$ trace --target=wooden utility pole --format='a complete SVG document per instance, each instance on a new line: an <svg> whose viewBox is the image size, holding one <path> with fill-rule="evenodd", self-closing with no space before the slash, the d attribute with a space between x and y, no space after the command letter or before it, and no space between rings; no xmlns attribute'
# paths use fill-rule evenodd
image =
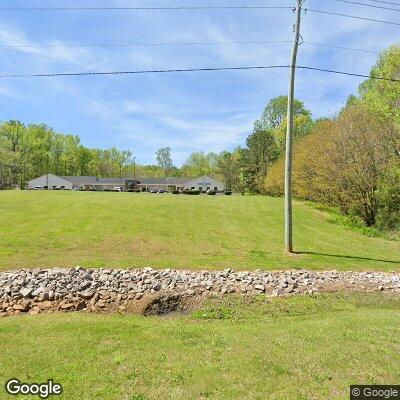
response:
<svg viewBox="0 0 400 400"><path fill-rule="evenodd" d="M296 11L296 21L294 30L295 34L292 56L289 87L288 100L287 125L286 142L285 167L285 248L286 252L291 253L293 252L293 235L292 212L292 152L294 120L294 99L295 85L296 65L300 34L301 18L302 4L304 0L297 0Z"/></svg>

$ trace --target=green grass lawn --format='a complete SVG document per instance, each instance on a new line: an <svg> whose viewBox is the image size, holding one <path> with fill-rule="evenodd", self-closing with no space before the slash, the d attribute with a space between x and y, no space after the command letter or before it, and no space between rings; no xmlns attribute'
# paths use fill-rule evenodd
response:
<svg viewBox="0 0 400 400"><path fill-rule="evenodd" d="M329 215L301 203L295 203L294 219L295 227L295 248L300 254L290 257L283 253L283 200L269 197L156 195L151 194L32 191L0 191L0 268L4 270L22 267L72 267L79 265L86 267L167 267L197 269L217 269L231 267L238 269L281 269L296 268L354 270L374 269L387 270L398 270L400 263L400 242L365 236L361 233L345 229L340 225L329 222Z"/></svg>
<svg viewBox="0 0 400 400"><path fill-rule="evenodd" d="M11 377L16 377L25 382L47 381L50 377L64 386L64 399L140 400L179 399L318 400L348 399L349 384L393 384L400 381L400 298L378 293L366 295L326 295L268 299L261 297L250 299L232 297L211 300L199 310L188 315L172 319L153 317L114 315L98 315L78 313L12 317L0 319L0 381L4 382ZM13 398L5 395L3 383L0 392L0 399Z"/></svg>

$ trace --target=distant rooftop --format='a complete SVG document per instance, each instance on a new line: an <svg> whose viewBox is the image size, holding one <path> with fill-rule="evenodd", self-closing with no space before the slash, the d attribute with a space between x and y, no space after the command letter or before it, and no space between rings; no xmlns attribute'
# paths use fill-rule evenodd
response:
<svg viewBox="0 0 400 400"><path fill-rule="evenodd" d="M164 178L137 178L137 181L141 184L149 185L156 184L163 185L161 184L168 185L183 185L187 182L188 182L194 179L190 177L189 178L185 177L168 177Z"/></svg>
<svg viewBox="0 0 400 400"><path fill-rule="evenodd" d="M87 185L99 183L96 176L60 176L60 177L69 181L76 184L85 184Z"/></svg>

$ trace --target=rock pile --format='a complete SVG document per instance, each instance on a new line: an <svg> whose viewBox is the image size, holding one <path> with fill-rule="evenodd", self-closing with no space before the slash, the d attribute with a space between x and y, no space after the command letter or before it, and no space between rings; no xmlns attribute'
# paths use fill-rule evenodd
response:
<svg viewBox="0 0 400 400"><path fill-rule="evenodd" d="M181 299L212 293L225 294L233 293L246 294L264 294L270 296L277 296L343 290L370 291L400 291L400 274L376 272L339 272L335 271L319 272L302 270L286 271L247 271L235 272L230 269L219 271L210 271L160 270L149 268L138 270L86 269L80 267L72 269L54 269L20 270L0 273L0 316L14 315L25 312L33 314L44 312L81 310L92 311L120 311L125 312L137 310L137 306L155 308L162 312L176 308ZM143 302L143 298L153 298L151 304Z"/></svg>

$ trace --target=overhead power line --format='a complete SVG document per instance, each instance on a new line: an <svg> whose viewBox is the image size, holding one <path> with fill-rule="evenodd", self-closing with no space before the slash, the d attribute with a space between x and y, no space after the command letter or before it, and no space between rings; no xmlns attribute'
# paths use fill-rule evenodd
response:
<svg viewBox="0 0 400 400"><path fill-rule="evenodd" d="M347 0L335 0L338 2L350 4L358 5L372 8L381 9L400 12L400 9L398 8L393 8L385 6L371 4L363 3L357 1Z"/></svg>
<svg viewBox="0 0 400 400"><path fill-rule="evenodd" d="M400 26L400 23L396 22L383 20L375 19L359 16L346 14L333 12L328 11L311 9L307 9L308 12L331 15L344 17L362 20L393 25Z"/></svg>
<svg viewBox="0 0 400 400"><path fill-rule="evenodd" d="M387 4L392 5L396 5L400 6L400 3L393 2L389 1L379 0L368 0L368 1L376 3Z"/></svg>
<svg viewBox="0 0 400 400"><path fill-rule="evenodd" d="M282 6L246 5L241 6L191 6L161 7L163 6L157 7L30 7L26 8L22 7L1 7L0 11L125 11L132 10L130 11L159 10L197 10L220 9L288 9L292 10L294 8L290 6Z"/></svg>
<svg viewBox="0 0 400 400"><path fill-rule="evenodd" d="M6 7L1 7L0 12L9 11L122 11L126 10L139 11L148 11L155 10L153 11L178 10L219 10L230 9L234 10L251 9L284 9L293 10L293 7L289 6L259 6L255 5L253 6L190 6L168 7L32 7L28 8ZM315 13L338 16L375 22L400 26L400 23L390 21L375 19L359 16L339 13L321 10L310 9L306 9L307 11Z"/></svg>
<svg viewBox="0 0 400 400"><path fill-rule="evenodd" d="M303 42L303 44L305 44L323 47L332 48L343 50L358 52L368 53L373 54L379 54L383 51L375 50L370 50L355 48L341 46L326 44L313 42L309 42Z"/></svg>
<svg viewBox="0 0 400 400"><path fill-rule="evenodd" d="M231 45L236 44L240 45L249 44L291 44L293 41L285 40L265 40L261 41L235 41L213 42L151 42L115 43L71 44L46 44L24 45L0 45L0 49L9 48L13 49L24 48L57 48L102 47L135 47L148 46L152 47L163 46L167 47L170 46L188 46L211 45L215 46L224 45ZM331 48L350 51L370 53L373 54L380 54L381 51L375 50L369 50L333 45L321 43L304 41L302 44Z"/></svg>
<svg viewBox="0 0 400 400"><path fill-rule="evenodd" d="M197 45L219 45L242 44L250 44L287 43L291 43L291 41L285 40L269 40L265 41L235 41L213 42L145 42L119 43L105 43L83 44L47 44L25 45L0 45L0 48L56 48L73 47L71 48L80 47L124 47L147 46L174 46Z"/></svg>
<svg viewBox="0 0 400 400"><path fill-rule="evenodd" d="M270 66L253 66L231 67L219 67L199 68L177 69L149 70L121 71L88 72L55 73L27 74L0 74L0 79L10 78L59 77L86 76L124 75L149 74L177 73L186 72L226 71L251 70L282 69L292 68L290 65L272 65ZM400 79L381 77L383 76L367 75L343 71L334 70L308 66L296 66L297 69L317 71L348 76L373 79L393 82L400 83Z"/></svg>

